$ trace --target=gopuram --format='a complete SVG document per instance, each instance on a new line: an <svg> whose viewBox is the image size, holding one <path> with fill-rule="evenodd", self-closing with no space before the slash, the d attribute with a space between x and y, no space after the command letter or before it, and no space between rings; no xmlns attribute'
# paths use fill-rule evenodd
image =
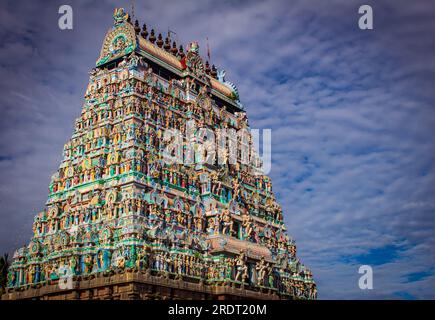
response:
<svg viewBox="0 0 435 320"><path fill-rule="evenodd" d="M225 72L206 62L200 57L198 43L193 42L185 50L171 39L139 25L138 20L132 23L128 14L121 8L114 11L114 26L107 32L96 66L91 72L80 117L76 120L73 135L64 147L62 163L51 179L48 198L44 210L35 216L33 226L33 236L28 245L16 250L9 270L7 290L1 299L316 299L316 287L310 271L297 259L295 243L286 233L281 206L277 204L269 177L260 172L261 159L252 149L253 141L245 112L234 84L225 80ZM203 133L211 131L215 137Z"/></svg>

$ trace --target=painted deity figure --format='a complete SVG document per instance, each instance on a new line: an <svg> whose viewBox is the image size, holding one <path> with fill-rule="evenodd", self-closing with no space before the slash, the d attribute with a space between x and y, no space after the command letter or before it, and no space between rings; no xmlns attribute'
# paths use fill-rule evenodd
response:
<svg viewBox="0 0 435 320"><path fill-rule="evenodd" d="M202 231L203 227L203 218L201 217L195 217L195 222L196 230L198 231Z"/></svg>
<svg viewBox="0 0 435 320"><path fill-rule="evenodd" d="M183 272L182 268L182 264L181 257L178 255L177 255L174 260L174 270L177 274L181 275Z"/></svg>
<svg viewBox="0 0 435 320"><path fill-rule="evenodd" d="M225 274L224 276L225 280L231 279L232 277L232 259L230 258L226 258L224 262L225 268Z"/></svg>
<svg viewBox="0 0 435 320"><path fill-rule="evenodd" d="M25 282L29 283L27 284L34 283L35 279L36 269L35 270L35 265L31 265L28 269L27 274L27 281Z"/></svg>
<svg viewBox="0 0 435 320"><path fill-rule="evenodd" d="M236 199L237 199L240 193L240 185L238 180L237 177L234 177L232 182L233 184L233 198Z"/></svg>
<svg viewBox="0 0 435 320"><path fill-rule="evenodd" d="M257 284L261 286L263 286L265 280L267 268L268 267L265 261L265 259L266 258L262 257L259 262L258 261L255 268L257 272Z"/></svg>
<svg viewBox="0 0 435 320"><path fill-rule="evenodd" d="M85 256L84 261L84 269L85 273L91 273L93 269L93 263L94 265L93 256L89 254Z"/></svg>
<svg viewBox="0 0 435 320"><path fill-rule="evenodd" d="M97 257L98 259L98 267L100 270L104 270L105 269L104 252L105 251L101 250L98 253Z"/></svg>
<svg viewBox="0 0 435 320"><path fill-rule="evenodd" d="M230 234L231 236L233 225L233 219L232 221L231 215L228 209L225 209L222 214L221 218L222 226L222 234Z"/></svg>
<svg viewBox="0 0 435 320"><path fill-rule="evenodd" d="M274 280L273 271L272 267L268 265L266 269L266 273L268 276L268 286L270 287L274 287Z"/></svg>
<svg viewBox="0 0 435 320"><path fill-rule="evenodd" d="M249 215L245 215L243 218L242 224L244 232L243 237L244 235L244 239L250 239L253 233L252 220L252 219Z"/></svg>
<svg viewBox="0 0 435 320"><path fill-rule="evenodd" d="M235 281L238 281L245 282L248 276L248 268L246 262L246 256L244 251L242 251L235 261L236 268L236 272Z"/></svg>
<svg viewBox="0 0 435 320"><path fill-rule="evenodd" d="M211 217L208 220L207 233L211 235L216 233L215 232L217 226L215 220L215 218Z"/></svg>

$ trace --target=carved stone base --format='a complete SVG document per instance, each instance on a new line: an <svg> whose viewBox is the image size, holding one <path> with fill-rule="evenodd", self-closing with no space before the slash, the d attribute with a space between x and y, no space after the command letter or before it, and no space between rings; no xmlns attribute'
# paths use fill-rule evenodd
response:
<svg viewBox="0 0 435 320"><path fill-rule="evenodd" d="M276 293L267 293L241 288L226 286L222 286L206 285L202 283L194 283L160 277L136 272L132 273L115 274L110 276L99 277L73 282L73 289L68 289L62 290L56 281L50 284L44 285L38 288L27 288L23 290L19 289L10 290L1 297L2 300L19 300L23 299L44 300L142 300L153 299L212 300L249 299L274 300L281 299Z"/></svg>

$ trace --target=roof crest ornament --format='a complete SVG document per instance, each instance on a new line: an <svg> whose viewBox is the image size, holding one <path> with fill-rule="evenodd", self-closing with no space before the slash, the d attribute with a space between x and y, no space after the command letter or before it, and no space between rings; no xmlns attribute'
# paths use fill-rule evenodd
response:
<svg viewBox="0 0 435 320"><path fill-rule="evenodd" d="M127 21L129 16L129 14L125 12L124 8L115 8L113 16L114 20L114 24L117 25L121 24Z"/></svg>
<svg viewBox="0 0 435 320"><path fill-rule="evenodd" d="M237 86L233 83L229 81L226 81L225 77L226 75L226 71L223 69L219 70L218 69L217 76L219 82L220 82L232 90L233 96L240 108L241 107L243 110L243 106L240 102L240 98Z"/></svg>

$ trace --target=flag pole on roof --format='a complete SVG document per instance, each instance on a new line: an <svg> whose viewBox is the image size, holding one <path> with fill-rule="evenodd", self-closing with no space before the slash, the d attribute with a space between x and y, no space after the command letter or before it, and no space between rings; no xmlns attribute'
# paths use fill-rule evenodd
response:
<svg viewBox="0 0 435 320"><path fill-rule="evenodd" d="M207 46L207 56L209 61L211 62L211 53L209 44L209 40L207 36L206 38Z"/></svg>

